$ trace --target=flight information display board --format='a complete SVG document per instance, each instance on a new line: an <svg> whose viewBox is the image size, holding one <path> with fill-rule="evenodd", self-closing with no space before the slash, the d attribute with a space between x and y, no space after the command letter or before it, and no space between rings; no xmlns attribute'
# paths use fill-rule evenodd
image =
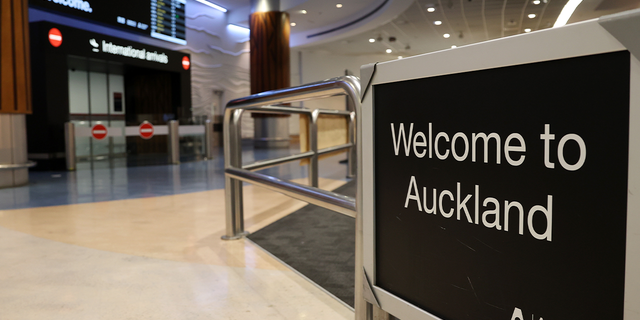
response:
<svg viewBox="0 0 640 320"><path fill-rule="evenodd" d="M163 40L179 44L186 45L186 21L185 14L186 0L161 0L139 1L117 0L32 0L29 5L42 8L46 10L73 16L107 25L119 27L128 31L139 33Z"/></svg>

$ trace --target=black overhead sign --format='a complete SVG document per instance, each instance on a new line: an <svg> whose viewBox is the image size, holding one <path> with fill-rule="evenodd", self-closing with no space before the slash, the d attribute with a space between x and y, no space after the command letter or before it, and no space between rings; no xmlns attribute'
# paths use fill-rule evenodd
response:
<svg viewBox="0 0 640 320"><path fill-rule="evenodd" d="M541 320L579 319L584 320L623 319L625 272L629 122L629 92L630 54L618 52L390 83L373 85L375 177L375 277L377 286L440 318L450 320Z"/></svg>
<svg viewBox="0 0 640 320"><path fill-rule="evenodd" d="M44 46L50 53L62 53L120 62L130 65L171 71L183 73L190 73L183 66L183 59L190 56L189 54L113 37L47 22L30 23L32 35L37 40L48 43ZM49 45L51 36L50 31L55 28L60 34L61 43L56 47Z"/></svg>
<svg viewBox="0 0 640 320"><path fill-rule="evenodd" d="M30 5L92 21L113 26L129 31L144 34L159 39L185 45L186 41L186 19L185 12L186 0L150 0L145 1L133 0L30 0Z"/></svg>

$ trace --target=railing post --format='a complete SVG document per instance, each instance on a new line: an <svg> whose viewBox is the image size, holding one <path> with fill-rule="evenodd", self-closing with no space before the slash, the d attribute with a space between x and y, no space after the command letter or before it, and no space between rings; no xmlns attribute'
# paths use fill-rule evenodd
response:
<svg viewBox="0 0 640 320"><path fill-rule="evenodd" d="M349 141L353 146L347 153L347 163L348 169L347 178L354 178L356 175L357 165L356 152L357 154L356 147L356 134L355 129L356 123L356 113L352 112L349 117L348 134Z"/></svg>
<svg viewBox="0 0 640 320"><path fill-rule="evenodd" d="M318 187L319 184L318 179L318 128L317 121L318 123L319 110L315 109L309 116L309 133L308 131L310 150L314 153L309 160L308 173L310 186L314 187Z"/></svg>
<svg viewBox="0 0 640 320"><path fill-rule="evenodd" d="M75 138L75 128L74 124L70 122L66 122L64 126L65 132L65 153L66 167L68 171L72 171L76 169Z"/></svg>
<svg viewBox="0 0 640 320"><path fill-rule="evenodd" d="M213 157L213 143L214 129L213 122L210 120L206 120L205 123L205 154L207 159L212 159Z"/></svg>
<svg viewBox="0 0 640 320"><path fill-rule="evenodd" d="M224 240L232 240L239 239L248 234L244 229L243 198L242 181L232 178L225 174L225 199L226 221L226 234L221 238ZM225 114L225 120L223 128L224 134L224 146L225 168L242 168L242 145L240 124L243 111L241 108L234 110L228 110Z"/></svg>
<svg viewBox="0 0 640 320"><path fill-rule="evenodd" d="M169 160L171 164L179 164L179 124L177 120L172 120L168 122L168 142Z"/></svg>

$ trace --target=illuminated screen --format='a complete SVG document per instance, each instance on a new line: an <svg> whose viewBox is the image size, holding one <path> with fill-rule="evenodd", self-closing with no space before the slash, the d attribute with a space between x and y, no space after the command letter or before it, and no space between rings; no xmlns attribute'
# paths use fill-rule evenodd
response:
<svg viewBox="0 0 640 320"><path fill-rule="evenodd" d="M40 7L48 11L53 11L105 24L122 28L126 30L147 35L159 39L179 44L186 45L186 39L185 12L186 0L153 0L147 1L113 0L31 0L30 4L36 7Z"/></svg>

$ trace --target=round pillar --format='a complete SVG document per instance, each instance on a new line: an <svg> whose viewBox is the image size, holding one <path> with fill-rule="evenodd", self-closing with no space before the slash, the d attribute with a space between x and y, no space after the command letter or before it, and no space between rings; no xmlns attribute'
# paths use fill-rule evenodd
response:
<svg viewBox="0 0 640 320"><path fill-rule="evenodd" d="M28 170L29 164L27 158L26 119L25 114L31 114L31 89L29 51L28 0L0 0L0 59L0 187L8 187L28 184Z"/></svg>
<svg viewBox="0 0 640 320"><path fill-rule="evenodd" d="M288 13L279 11L279 1L269 0L252 0L252 13L250 17L250 70L251 94L278 89L290 87L290 51L289 42L290 26ZM254 120L254 146L261 148L285 148L289 146L289 126L288 121L289 115L282 115L251 113Z"/></svg>

